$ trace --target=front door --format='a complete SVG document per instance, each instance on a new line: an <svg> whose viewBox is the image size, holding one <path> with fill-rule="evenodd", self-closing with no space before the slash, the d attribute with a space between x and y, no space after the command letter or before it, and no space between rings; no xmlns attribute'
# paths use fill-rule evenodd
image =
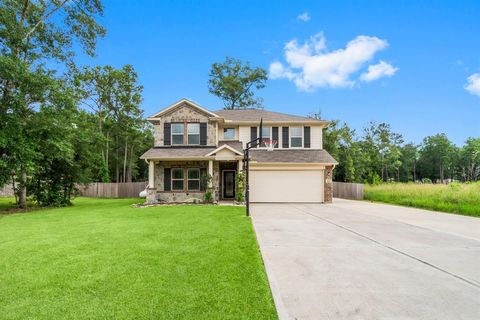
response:
<svg viewBox="0 0 480 320"><path fill-rule="evenodd" d="M228 199L233 199L235 196L235 171L233 170L224 170L223 173L223 198Z"/></svg>

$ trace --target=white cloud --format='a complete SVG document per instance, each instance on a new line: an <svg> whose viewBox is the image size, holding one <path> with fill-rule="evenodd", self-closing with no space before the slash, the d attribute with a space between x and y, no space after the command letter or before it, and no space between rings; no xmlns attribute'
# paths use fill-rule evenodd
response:
<svg viewBox="0 0 480 320"><path fill-rule="evenodd" d="M312 37L303 44L299 44L295 39L287 43L284 48L287 67L278 61L274 62L270 65L270 79L276 79L285 78L294 82L298 89L307 91L322 87L340 88L345 87L352 87L356 81L350 78L357 72L380 51L385 49L388 45L387 41L374 37L361 35L348 42L345 48L332 51L327 51L326 39L322 32Z"/></svg>
<svg viewBox="0 0 480 320"><path fill-rule="evenodd" d="M297 16L297 20L298 19L305 22L309 21L311 18L309 13L307 12L305 12Z"/></svg>
<svg viewBox="0 0 480 320"><path fill-rule="evenodd" d="M399 69L384 61L380 61L378 64L372 65L369 66L367 72L365 72L360 76L360 80L368 82L376 80L383 77L390 77L394 75Z"/></svg>
<svg viewBox="0 0 480 320"><path fill-rule="evenodd" d="M473 74L467 78L467 83L464 87L469 93L480 96L480 73L477 73Z"/></svg>

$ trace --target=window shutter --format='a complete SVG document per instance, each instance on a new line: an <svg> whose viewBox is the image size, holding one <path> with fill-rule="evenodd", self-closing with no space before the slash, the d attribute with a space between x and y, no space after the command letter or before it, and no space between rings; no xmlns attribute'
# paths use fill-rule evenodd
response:
<svg viewBox="0 0 480 320"><path fill-rule="evenodd" d="M171 168L164 168L164 191L171 191Z"/></svg>
<svg viewBox="0 0 480 320"><path fill-rule="evenodd" d="M257 139L257 127L251 127L251 137L250 137L251 139L250 140L252 141L256 139ZM259 146L258 145L258 144L254 146L255 147Z"/></svg>
<svg viewBox="0 0 480 320"><path fill-rule="evenodd" d="M200 145L207 145L207 123L202 122L201 124L200 122Z"/></svg>
<svg viewBox="0 0 480 320"><path fill-rule="evenodd" d="M310 127L304 127L304 148L310 148Z"/></svg>
<svg viewBox="0 0 480 320"><path fill-rule="evenodd" d="M278 142L278 136L279 138L278 134L279 128L277 127L272 127L272 139L277 141L277 142L274 147L274 148L278 148L279 147Z"/></svg>
<svg viewBox="0 0 480 320"><path fill-rule="evenodd" d="M289 148L289 127L282 127L282 148Z"/></svg>
<svg viewBox="0 0 480 320"><path fill-rule="evenodd" d="M200 168L200 191L205 191L208 183L207 176L207 168Z"/></svg>
<svg viewBox="0 0 480 320"><path fill-rule="evenodd" d="M164 145L171 145L171 124L166 122L164 124Z"/></svg>

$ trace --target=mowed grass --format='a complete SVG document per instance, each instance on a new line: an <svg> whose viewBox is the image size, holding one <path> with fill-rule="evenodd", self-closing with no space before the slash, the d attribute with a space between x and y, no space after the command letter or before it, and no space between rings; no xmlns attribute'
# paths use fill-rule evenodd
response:
<svg viewBox="0 0 480 320"><path fill-rule="evenodd" d="M244 207L218 206L166 206L146 208L132 208L130 204L141 201L133 199L95 199L81 198L74 201L74 207L39 210L27 213L0 214L0 319L276 319L277 317L270 290L250 219L245 217ZM1 199L4 210L9 200Z"/></svg>
<svg viewBox="0 0 480 320"><path fill-rule="evenodd" d="M395 204L439 211L480 217L480 182L476 183L467 183L463 184L457 183L453 183L448 185L430 184L397 183L374 185L366 185L365 190L365 199L368 200Z"/></svg>

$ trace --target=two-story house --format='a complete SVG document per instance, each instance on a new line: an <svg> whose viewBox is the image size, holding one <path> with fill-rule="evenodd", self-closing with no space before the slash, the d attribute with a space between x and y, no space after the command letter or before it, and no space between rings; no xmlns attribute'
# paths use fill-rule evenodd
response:
<svg viewBox="0 0 480 320"><path fill-rule="evenodd" d="M147 202L177 202L190 201L195 198L202 199L207 187L212 188L215 201L234 199L236 191L235 173L243 170L243 153L246 143L259 137L259 121L263 118L262 139L270 139L276 142L273 152L268 150L263 143L250 151L250 202L332 202L332 171L337 162L322 147L322 132L328 122L305 117L261 110L228 110L210 111L187 99L182 99L146 119L154 124L154 147L141 156L149 165L149 178L147 196ZM206 177L212 178L202 181Z"/></svg>

